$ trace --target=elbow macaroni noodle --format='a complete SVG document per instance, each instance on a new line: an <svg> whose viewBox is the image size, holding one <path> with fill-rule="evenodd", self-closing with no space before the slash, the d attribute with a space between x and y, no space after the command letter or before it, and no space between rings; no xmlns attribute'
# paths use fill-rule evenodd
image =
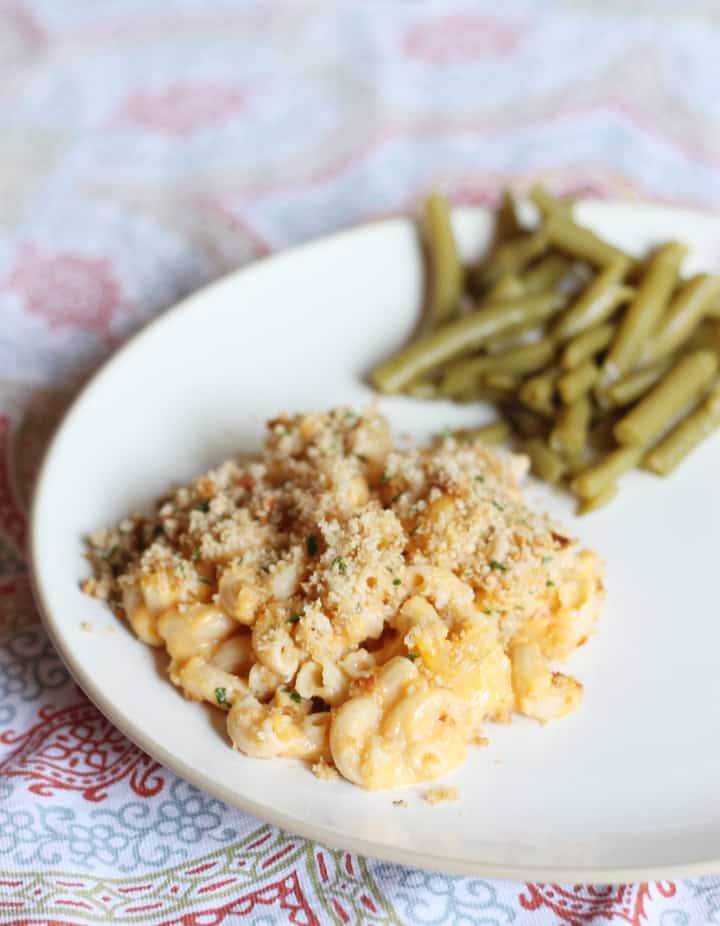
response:
<svg viewBox="0 0 720 926"><path fill-rule="evenodd" d="M579 549L558 524L524 506L519 487L527 466L525 459L446 438L422 449L395 450L386 421L372 408L361 416L343 408L324 413L271 420L263 455L251 460L232 460L159 500L152 516L132 515L110 530L97 530L88 541L94 574L83 589L108 602L144 642L167 650L169 679L191 700L208 702L227 712L227 731L235 748L254 758L294 757L333 766L349 781L367 788L391 788L435 779L464 762L469 743L482 743L487 722L507 722L515 711L545 722L577 708L583 692L578 681L553 669L550 660L566 659L591 633L604 598L601 565L593 552Z"/></svg>

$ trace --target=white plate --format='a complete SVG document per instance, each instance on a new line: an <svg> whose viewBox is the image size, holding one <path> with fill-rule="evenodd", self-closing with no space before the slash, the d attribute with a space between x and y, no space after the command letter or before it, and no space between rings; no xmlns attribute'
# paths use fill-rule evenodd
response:
<svg viewBox="0 0 720 926"><path fill-rule="evenodd" d="M36 596L52 639L77 681L103 712L133 741L185 779L262 819L326 844L407 864L485 876L562 881L638 880L661 875L686 875L720 868L720 611L717 581L720 545L720 440L713 438L668 481L631 473L614 505L576 522L567 499L536 485L531 498L566 520L580 537L607 558L609 601L596 635L570 664L585 686L584 705L575 715L544 727L522 719L489 729L490 747L473 749L466 767L449 778L461 791L461 803L432 808L410 789L407 809L393 806L397 793L368 793L344 782L324 783L294 761L259 761L231 752L217 713L184 700L159 671L155 655L98 603L82 595L77 584L87 573L81 536L150 501L173 481L186 479L238 450L258 446L264 420L282 409L292 411L366 402L372 395L361 379L369 367L404 342L416 322L422 271L412 223L400 218L352 230L253 265L196 294L143 331L107 364L76 401L54 440L39 480L31 523ZM618 243L636 251L672 236L689 241L695 266L720 267L720 221L711 217L655 207L585 203L579 215ZM476 421L490 411L394 399L380 403L398 431L419 434ZM465 256L477 254L487 242L489 218L482 210L460 210L455 220Z"/></svg>

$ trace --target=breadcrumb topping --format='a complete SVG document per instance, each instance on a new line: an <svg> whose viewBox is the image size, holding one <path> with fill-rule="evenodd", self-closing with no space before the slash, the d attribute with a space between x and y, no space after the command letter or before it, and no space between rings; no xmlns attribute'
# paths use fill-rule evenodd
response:
<svg viewBox="0 0 720 926"><path fill-rule="evenodd" d="M170 656L169 676L191 699L208 701L228 712L228 727L236 747L255 755L300 755L313 761L314 774L326 780L340 772L372 788L436 776L445 760L426 757L403 777L390 776L386 753L373 753L375 765L340 761L331 744L340 706L358 698L391 709L382 685L393 659L410 661L418 678L407 685L407 697L432 699L442 691L452 707L438 711L438 730L449 737L448 717L457 728L454 757L465 753L456 743L484 743L480 720L507 720L515 709L544 720L575 708L580 698L580 684L558 682L546 661L566 658L590 634L604 596L601 565L593 553L582 551L561 525L524 505L519 486L529 466L526 457L492 451L479 442L446 437L424 447L397 449L387 422L373 406L362 414L343 407L324 413L279 416L268 422L264 449L258 457L232 459L161 497L150 514L132 513L113 528L97 529L87 540L93 575L82 583L83 591L107 602L148 644L165 646Z"/></svg>

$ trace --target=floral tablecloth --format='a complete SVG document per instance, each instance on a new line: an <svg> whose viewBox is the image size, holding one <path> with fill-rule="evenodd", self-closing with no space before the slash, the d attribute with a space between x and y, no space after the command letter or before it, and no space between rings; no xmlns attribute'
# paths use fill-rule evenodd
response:
<svg viewBox="0 0 720 926"><path fill-rule="evenodd" d="M491 202L504 182L522 186L538 176L557 189L681 202L712 210L720 207L720 9L715 0L632 4L618 0L467 2L228 2L215 0L0 0L0 923L285 924L455 924L720 923L720 878L607 887L496 882L410 870L312 844L224 806L157 765L119 734L76 688L43 634L31 599L25 557L28 498L41 449L73 389L112 349L152 316L214 277L262 254L379 214L411 209L426 188L442 187L458 202Z"/></svg>

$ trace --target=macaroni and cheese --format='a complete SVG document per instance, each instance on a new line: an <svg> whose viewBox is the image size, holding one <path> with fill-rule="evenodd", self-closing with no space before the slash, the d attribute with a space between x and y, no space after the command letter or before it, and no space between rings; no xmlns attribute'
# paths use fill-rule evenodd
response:
<svg viewBox="0 0 720 926"><path fill-rule="evenodd" d="M463 763L469 743L484 743L486 721L508 721L515 711L544 722L575 710L582 697L581 684L552 667L588 639L604 597L601 565L594 553L580 549L559 524L525 506L518 486L528 467L525 457L496 453L479 443L443 438L426 448L394 448L387 421L373 408L360 415L345 407L326 412L271 419L262 455L233 459L158 500L152 516L131 515L113 529L96 531L88 541L94 577L84 581L83 590L107 601L145 643L167 649L169 678L190 700L205 701L227 712L227 728L234 747L254 757L298 757L311 762L321 778L339 774L359 785L376 790L432 780Z"/></svg>

